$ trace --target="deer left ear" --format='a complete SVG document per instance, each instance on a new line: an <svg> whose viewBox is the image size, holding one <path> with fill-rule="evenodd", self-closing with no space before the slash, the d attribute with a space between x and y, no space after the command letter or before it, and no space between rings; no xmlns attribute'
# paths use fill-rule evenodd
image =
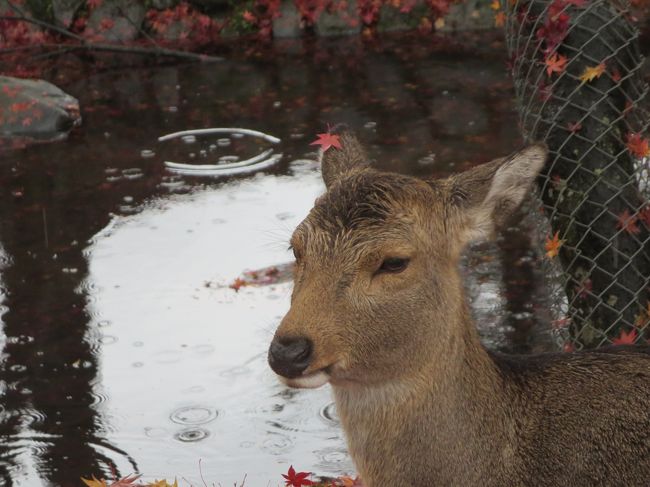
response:
<svg viewBox="0 0 650 487"><path fill-rule="evenodd" d="M535 180L545 163L548 153L547 147L543 144L534 144L505 158L494 160L453 177L451 182L452 200L462 213L469 215L468 240L487 238L493 234L495 229L504 224L512 213L518 208L532 188Z"/></svg>
<svg viewBox="0 0 650 487"><path fill-rule="evenodd" d="M339 137L340 149L333 147L319 153L321 165L322 176L328 190L333 183L347 173L355 170L359 170L369 168L370 166L365 150L358 140L352 133L344 132Z"/></svg>

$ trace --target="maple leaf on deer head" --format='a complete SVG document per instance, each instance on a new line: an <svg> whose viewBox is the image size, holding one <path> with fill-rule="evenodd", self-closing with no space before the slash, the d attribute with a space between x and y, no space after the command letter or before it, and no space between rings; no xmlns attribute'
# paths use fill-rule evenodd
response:
<svg viewBox="0 0 650 487"><path fill-rule="evenodd" d="M310 145L320 145L324 153L326 151L331 147L338 149L342 148L340 141L339 136L328 132L326 133L317 134L318 139L311 143Z"/></svg>

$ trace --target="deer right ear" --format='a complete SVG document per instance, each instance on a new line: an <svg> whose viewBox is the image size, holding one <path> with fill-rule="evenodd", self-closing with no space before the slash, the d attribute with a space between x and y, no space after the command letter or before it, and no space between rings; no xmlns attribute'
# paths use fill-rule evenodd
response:
<svg viewBox="0 0 650 487"><path fill-rule="evenodd" d="M338 136L342 148L331 147L324 151L322 149L319 153L319 159L321 163L322 176L326 186L329 189L333 183L347 173L357 170L361 170L370 167L366 153L364 149L356 137L348 131Z"/></svg>
<svg viewBox="0 0 650 487"><path fill-rule="evenodd" d="M516 208L522 203L526 196L533 188L535 179L543 167L548 153L547 147L541 143L527 147L505 158L495 160L479 166L451 178L453 203L467 217L465 228L468 240L484 239L493 235L495 229L503 225Z"/></svg>

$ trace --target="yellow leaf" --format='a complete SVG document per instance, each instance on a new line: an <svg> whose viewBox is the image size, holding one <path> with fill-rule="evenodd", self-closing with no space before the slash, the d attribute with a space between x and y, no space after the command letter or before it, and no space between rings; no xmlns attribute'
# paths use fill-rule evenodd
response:
<svg viewBox="0 0 650 487"><path fill-rule="evenodd" d="M579 78L583 83L591 81L601 76L605 71L605 63L603 62L596 66L590 67L586 67L583 73Z"/></svg>
<svg viewBox="0 0 650 487"><path fill-rule="evenodd" d="M491 4L490 5L491 9L497 11L501 9L501 7L500 0L493 0Z"/></svg>
<svg viewBox="0 0 650 487"><path fill-rule="evenodd" d="M89 487L107 487L107 485L104 480L100 480L96 479L93 475L92 479L86 479L82 477L81 478L82 481Z"/></svg>
<svg viewBox="0 0 650 487"><path fill-rule="evenodd" d="M178 487L177 480L175 479L173 484L168 483L167 480L162 479L164 480L153 480L155 481L151 483L146 487Z"/></svg>

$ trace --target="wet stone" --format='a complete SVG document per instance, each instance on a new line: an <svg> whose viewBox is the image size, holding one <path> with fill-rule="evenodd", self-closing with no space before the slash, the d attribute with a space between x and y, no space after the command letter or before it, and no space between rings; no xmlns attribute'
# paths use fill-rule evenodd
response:
<svg viewBox="0 0 650 487"><path fill-rule="evenodd" d="M303 33L300 25L301 19L298 10L292 0L283 0L280 7L280 15L273 19L273 34L275 38L294 37L298 37Z"/></svg>
<svg viewBox="0 0 650 487"><path fill-rule="evenodd" d="M335 36L356 34L360 32L361 24L358 17L357 0L349 0L346 4L346 8L332 13L330 13L326 10L319 16L316 22L316 29L319 35L324 36Z"/></svg>
<svg viewBox="0 0 650 487"><path fill-rule="evenodd" d="M80 109L78 101L51 83L41 80L22 79L0 76L0 113L10 114L0 118L0 141L4 138L19 138L27 140L40 141L59 140L64 138L70 130L81 123Z"/></svg>
<svg viewBox="0 0 650 487"><path fill-rule="evenodd" d="M145 14L145 7L144 3L137 0L104 0L99 6L92 11L89 17L86 30L92 29L96 36L100 38L104 41L115 42L122 42L131 41L138 37L140 28L144 20Z"/></svg>

